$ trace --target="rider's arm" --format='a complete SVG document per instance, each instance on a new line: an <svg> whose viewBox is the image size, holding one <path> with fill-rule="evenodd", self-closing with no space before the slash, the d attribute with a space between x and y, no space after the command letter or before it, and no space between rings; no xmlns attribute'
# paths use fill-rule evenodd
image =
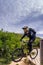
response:
<svg viewBox="0 0 43 65"><path fill-rule="evenodd" d="M25 33L21 38L20 40L22 41L22 40L26 35Z"/></svg>
<svg viewBox="0 0 43 65"><path fill-rule="evenodd" d="M30 28L30 32L31 30L35 35L36 33L36 31L34 29Z"/></svg>

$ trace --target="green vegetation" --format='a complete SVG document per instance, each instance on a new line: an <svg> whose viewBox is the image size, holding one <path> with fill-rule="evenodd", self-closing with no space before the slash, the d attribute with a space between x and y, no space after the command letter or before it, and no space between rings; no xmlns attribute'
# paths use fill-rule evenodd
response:
<svg viewBox="0 0 43 65"><path fill-rule="evenodd" d="M11 60L13 60L11 59L11 55L9 54L14 51L14 49L21 46L20 39L23 36L21 34L11 33L11 32L5 32L3 30L0 30L0 64L3 63L2 65L4 64L5 65L6 64L7 65L8 63L10 63ZM40 41L40 38L36 38L35 42L34 43L37 44L37 46L39 47L39 41ZM24 38L26 41L28 38ZM9 52L10 52L10 53ZM4 63L5 63L5 64ZM7 64L6 63L7 63Z"/></svg>

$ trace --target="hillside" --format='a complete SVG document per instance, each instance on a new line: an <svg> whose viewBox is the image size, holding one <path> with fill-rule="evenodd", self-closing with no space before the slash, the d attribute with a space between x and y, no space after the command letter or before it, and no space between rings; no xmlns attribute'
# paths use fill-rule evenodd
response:
<svg viewBox="0 0 43 65"><path fill-rule="evenodd" d="M3 62L1 63L5 63L5 64L10 62L11 60L11 54L10 56L9 51L12 52L15 48L20 47L21 47L21 44L20 39L22 36L22 34L13 33L9 32L3 32L3 30L0 30L0 56L1 60L0 58L0 63ZM38 48L40 44L39 45L40 41L39 43L40 39L41 38L36 38L35 42L33 43L37 44ZM24 40L27 40L29 38L25 37Z"/></svg>

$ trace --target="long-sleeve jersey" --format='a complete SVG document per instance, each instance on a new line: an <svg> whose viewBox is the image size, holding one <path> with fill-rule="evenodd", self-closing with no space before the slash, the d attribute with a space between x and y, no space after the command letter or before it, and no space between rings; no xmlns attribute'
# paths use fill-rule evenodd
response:
<svg viewBox="0 0 43 65"><path fill-rule="evenodd" d="M30 28L29 27L28 33L24 33L24 34L21 39L22 39L26 36L30 38L30 39L34 37L36 33L34 29Z"/></svg>

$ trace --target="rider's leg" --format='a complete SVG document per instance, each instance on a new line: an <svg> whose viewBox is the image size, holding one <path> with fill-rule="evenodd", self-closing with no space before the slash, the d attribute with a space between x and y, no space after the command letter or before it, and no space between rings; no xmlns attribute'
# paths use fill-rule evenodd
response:
<svg viewBox="0 0 43 65"><path fill-rule="evenodd" d="M32 44L35 40L36 37L34 37L30 39L28 43L29 54L32 50Z"/></svg>
<svg viewBox="0 0 43 65"><path fill-rule="evenodd" d="M28 44L29 54L32 50L32 43L30 41L32 40L29 40Z"/></svg>

